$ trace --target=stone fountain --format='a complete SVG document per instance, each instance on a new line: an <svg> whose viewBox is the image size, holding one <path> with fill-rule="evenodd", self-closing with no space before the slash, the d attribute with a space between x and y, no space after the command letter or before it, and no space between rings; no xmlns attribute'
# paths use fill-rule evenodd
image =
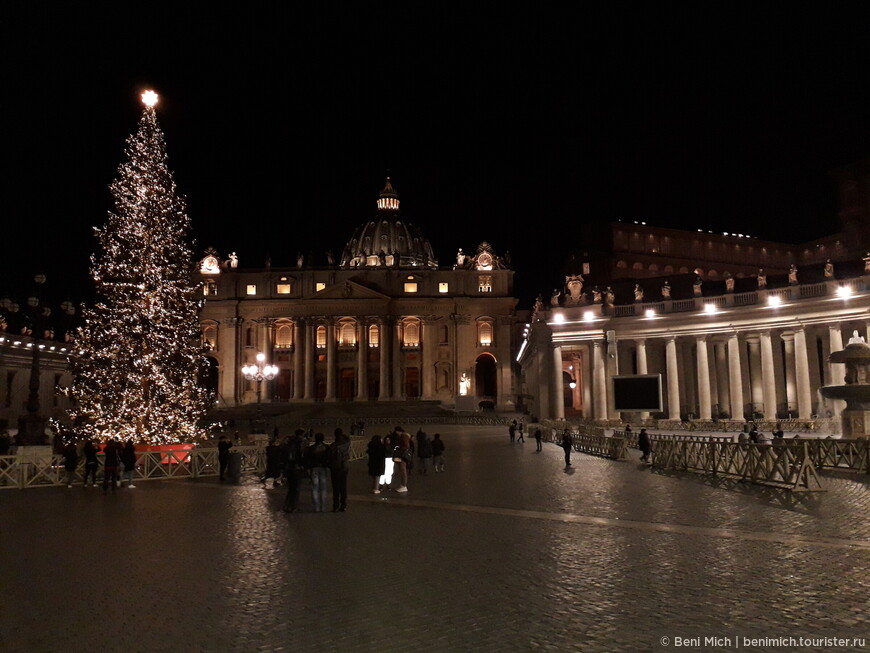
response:
<svg viewBox="0 0 870 653"><path fill-rule="evenodd" d="M847 345L843 350L831 353L829 362L846 364L845 385L827 386L821 388L821 393L825 398L844 400L847 406L841 413L842 427L842 439L867 438L870 431L870 346L855 330Z"/></svg>

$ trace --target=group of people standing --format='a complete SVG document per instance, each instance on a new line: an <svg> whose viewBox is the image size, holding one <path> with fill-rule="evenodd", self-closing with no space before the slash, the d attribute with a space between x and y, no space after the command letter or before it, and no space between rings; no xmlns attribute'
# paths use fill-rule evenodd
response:
<svg viewBox="0 0 870 653"><path fill-rule="evenodd" d="M372 437L367 447L368 465L369 474L372 478L372 492L378 494L389 486L399 493L406 493L408 489L408 481L415 465L414 461L415 455L419 461L419 475L428 475L428 471L431 466L436 473L445 471L444 462L445 445L438 432L431 439L421 428L413 439L401 426L396 426L390 433L383 437L376 435Z"/></svg>
<svg viewBox="0 0 870 653"><path fill-rule="evenodd" d="M84 470L83 487L97 487L98 453L104 453L103 480L102 486L105 495L111 487L112 494L126 480L127 487L132 489L136 487L133 483L133 475L136 465L136 458L135 447L131 439L123 443L111 437L105 444L101 445L98 441L88 440L84 443L81 453L85 461ZM67 487L71 488L75 480L80 456L76 443L72 440L68 440L61 451L64 458L64 467L67 477ZM122 466L124 475L122 479L119 475Z"/></svg>

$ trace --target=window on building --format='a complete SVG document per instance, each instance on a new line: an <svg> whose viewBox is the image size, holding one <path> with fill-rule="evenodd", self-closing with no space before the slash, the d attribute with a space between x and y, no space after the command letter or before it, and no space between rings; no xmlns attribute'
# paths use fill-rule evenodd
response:
<svg viewBox="0 0 870 653"><path fill-rule="evenodd" d="M379 347L379 327L376 325L371 325L369 328L369 347Z"/></svg>
<svg viewBox="0 0 870 653"><path fill-rule="evenodd" d="M407 346L414 347L419 346L419 326L415 323L411 322L404 325L404 345Z"/></svg>
<svg viewBox="0 0 870 653"><path fill-rule="evenodd" d="M481 275L479 278L479 292L483 293L487 293L492 292L492 275Z"/></svg>
<svg viewBox="0 0 870 653"><path fill-rule="evenodd" d="M250 296L251 295L256 295L257 292L255 284L247 284L246 287L246 294Z"/></svg>
<svg viewBox="0 0 870 653"><path fill-rule="evenodd" d="M321 348L326 347L327 341L326 337L327 331L325 326L318 326L316 332L316 347Z"/></svg>
<svg viewBox="0 0 870 653"><path fill-rule="evenodd" d="M245 346L249 347L253 347L253 328L249 327L245 330Z"/></svg>
<svg viewBox="0 0 870 653"><path fill-rule="evenodd" d="M275 335L275 344L276 348L288 348L292 346L292 335L293 331L291 326L286 324L282 324L277 327Z"/></svg>
<svg viewBox="0 0 870 653"><path fill-rule="evenodd" d="M217 283L214 279L209 279L204 282L203 288L203 295L208 297L209 296L217 296Z"/></svg>
<svg viewBox="0 0 870 653"><path fill-rule="evenodd" d="M493 341L493 330L492 323L485 321L479 323L479 344L485 346L491 345Z"/></svg>
<svg viewBox="0 0 870 653"><path fill-rule="evenodd" d="M206 348L212 350L216 349L217 341L216 335L217 329L215 325L207 325L203 327L202 336L202 345Z"/></svg>
<svg viewBox="0 0 870 653"><path fill-rule="evenodd" d="M315 292L318 292L324 289L325 289L326 285L325 283L321 282L316 282L315 285Z"/></svg>
<svg viewBox="0 0 870 653"><path fill-rule="evenodd" d="M415 282L404 282L404 291L407 293L414 293L418 292L418 284Z"/></svg>
<svg viewBox="0 0 870 653"><path fill-rule="evenodd" d="M292 290L292 282L286 277L281 277L276 285L276 294L291 294Z"/></svg>
<svg viewBox="0 0 870 653"><path fill-rule="evenodd" d="M448 293L449 291L449 283L445 282L439 282L439 286L438 287L439 293Z"/></svg>
<svg viewBox="0 0 870 653"><path fill-rule="evenodd" d="M340 344L343 346L352 346L356 344L355 328L353 324L349 323L343 323L340 328Z"/></svg>
<svg viewBox="0 0 870 653"><path fill-rule="evenodd" d="M439 341L440 339L440 344L449 344L449 330L447 325L442 325L439 329L440 336Z"/></svg>

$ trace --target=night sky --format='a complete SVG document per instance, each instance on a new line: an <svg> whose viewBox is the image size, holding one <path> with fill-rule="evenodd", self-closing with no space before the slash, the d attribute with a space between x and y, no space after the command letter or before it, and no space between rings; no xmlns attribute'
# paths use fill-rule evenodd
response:
<svg viewBox="0 0 870 653"><path fill-rule="evenodd" d="M403 219L422 228L442 265L451 264L458 247L472 252L483 239L513 256L520 308L529 308L535 295L561 285L561 262L580 247L579 224L620 219L663 226L742 232L765 238L799 242L837 230L833 169L870 156L870 7L867 3L827 3L799 9L796 5L715 7L701 2L688 9L655 2L642 9L618 2L567 11L545 3L505 4L369 3L301 10L295 3L248 3L231 10L141 3L113 10L19 8L3 20L4 96L4 195L0 289L16 289L40 269L56 291L86 298L88 257L97 247L91 230L113 205L107 188L123 158L124 139L137 128L140 91L153 87L161 96L158 112L179 190L187 196L198 256L206 246L238 251L242 266L260 266L268 253L275 266L295 262L297 251L339 254L356 227L372 217L378 192L389 172L402 202Z"/></svg>

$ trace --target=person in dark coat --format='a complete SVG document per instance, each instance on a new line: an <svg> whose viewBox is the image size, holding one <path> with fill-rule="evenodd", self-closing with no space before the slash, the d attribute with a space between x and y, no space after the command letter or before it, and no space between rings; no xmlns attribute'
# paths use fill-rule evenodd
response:
<svg viewBox="0 0 870 653"><path fill-rule="evenodd" d="M562 449L563 447L565 458L565 463L566 467L570 467L571 465L570 459L573 446L573 439L569 429L566 428L563 433L561 444Z"/></svg>
<svg viewBox="0 0 870 653"><path fill-rule="evenodd" d="M536 441L536 452L542 452L542 433L540 428L536 428L534 436Z"/></svg>
<svg viewBox="0 0 870 653"><path fill-rule="evenodd" d="M644 462L649 462L649 456L651 452L651 444L649 436L645 428L642 427L638 435L638 447L642 453L640 460Z"/></svg>
<svg viewBox="0 0 870 653"><path fill-rule="evenodd" d="M67 476L67 487L71 488L75 478L77 466L79 458L76 446L73 441L69 441L63 448L64 466Z"/></svg>
<svg viewBox="0 0 870 653"><path fill-rule="evenodd" d="M417 455L420 460L420 468L419 473L423 475L427 475L429 467L431 463L433 454L432 445L431 441L425 432L420 431L417 435Z"/></svg>
<svg viewBox="0 0 870 653"><path fill-rule="evenodd" d="M512 420L511 424L510 424L508 429L509 433L509 438L511 443L514 443L515 441L516 424L516 420Z"/></svg>
<svg viewBox="0 0 870 653"><path fill-rule="evenodd" d="M83 453L85 457L84 478L84 487L88 487L88 479L91 478L92 486L96 488L96 476L98 465L97 454L99 449L90 439L84 444Z"/></svg>
<svg viewBox="0 0 870 653"><path fill-rule="evenodd" d="M333 512L344 512L347 508L347 485L349 469L350 449L350 439L341 428L336 428L334 432L334 442L330 444L329 468L332 485Z"/></svg>
<svg viewBox="0 0 870 653"><path fill-rule="evenodd" d="M103 448L104 458L103 489L105 495L111 485L112 493L115 493L116 486L118 485L118 470L120 462L120 456L121 448L118 442L114 438L110 438Z"/></svg>
<svg viewBox="0 0 870 653"><path fill-rule="evenodd" d="M436 472L444 472L444 457L445 445L441 438L440 433L435 433L431 444L434 464L434 468Z"/></svg>
<svg viewBox="0 0 870 653"><path fill-rule="evenodd" d="M368 473L373 479L373 494L380 494L380 477L385 474L385 464L386 448L380 436L373 435L367 447L368 465Z"/></svg>
<svg viewBox="0 0 870 653"><path fill-rule="evenodd" d="M284 474L287 486L287 493L283 508L285 512L294 512L298 505L300 481L302 471L304 444L304 433L303 429L298 429L286 440L283 450Z"/></svg>
<svg viewBox="0 0 870 653"><path fill-rule="evenodd" d="M135 447L132 440L128 438L120 454L120 459L124 469L124 478L122 481L126 480L128 489L133 489L136 487L133 483L133 475L136 464L136 460Z"/></svg>
<svg viewBox="0 0 870 653"><path fill-rule="evenodd" d="M276 479L280 478L282 463L282 451L276 440L272 439L267 446L265 451L266 459L266 467L264 477L265 488L270 489L274 487Z"/></svg>
<svg viewBox="0 0 870 653"><path fill-rule="evenodd" d="M226 435L221 435L217 446L218 450L219 476L221 481L225 480L225 474L229 458L229 450L234 444L228 439Z"/></svg>

